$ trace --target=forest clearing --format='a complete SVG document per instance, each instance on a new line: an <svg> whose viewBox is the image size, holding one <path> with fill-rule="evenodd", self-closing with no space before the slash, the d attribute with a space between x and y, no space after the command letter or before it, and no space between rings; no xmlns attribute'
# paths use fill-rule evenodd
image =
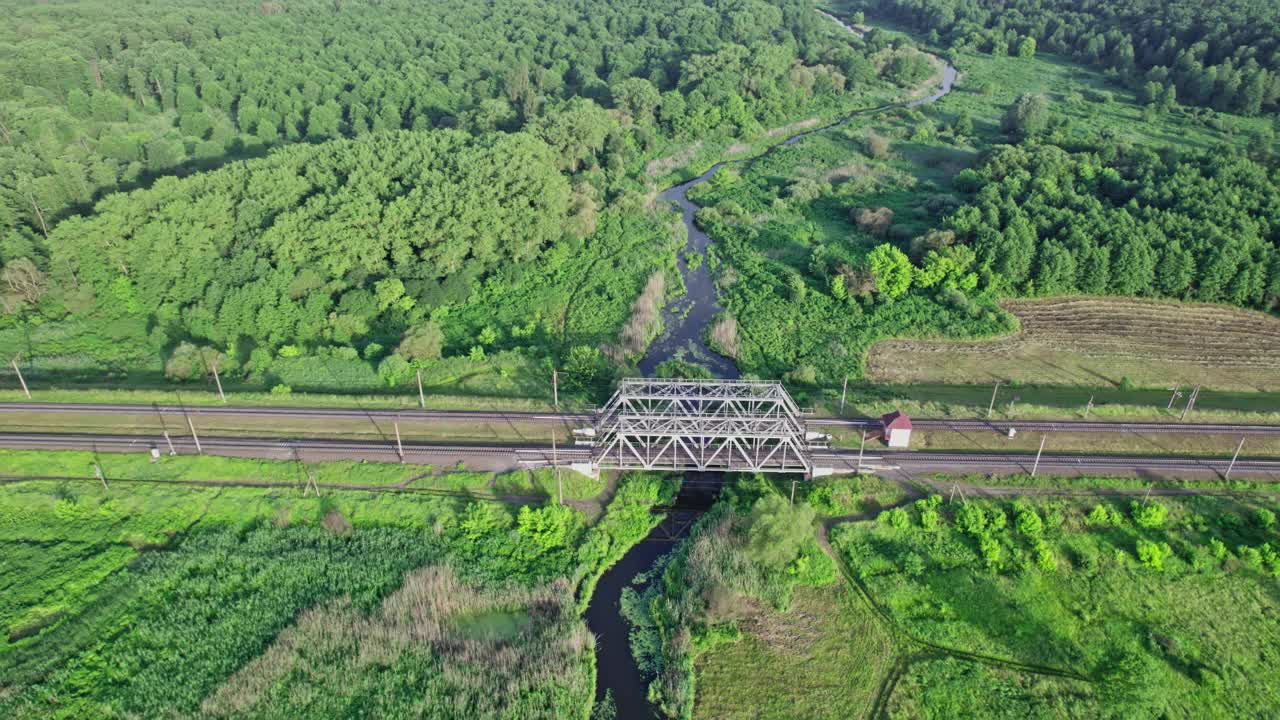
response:
<svg viewBox="0 0 1280 720"><path fill-rule="evenodd" d="M1219 306L1119 298L1069 297L1039 300L1012 300L1002 304L1019 319L1020 330L1009 337L977 341L885 340L870 350L867 366L870 379L884 383L1013 381L1030 384L1159 387L1203 385L1212 389L1272 392L1280 389L1280 319L1265 314Z"/></svg>

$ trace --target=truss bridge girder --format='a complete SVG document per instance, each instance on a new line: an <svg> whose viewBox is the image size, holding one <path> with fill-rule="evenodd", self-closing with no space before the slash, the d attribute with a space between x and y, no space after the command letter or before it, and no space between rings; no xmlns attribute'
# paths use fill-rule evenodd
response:
<svg viewBox="0 0 1280 720"><path fill-rule="evenodd" d="M781 384L737 381L703 381L624 379L609 402L595 417L593 463L596 468L630 470L674 470L813 473L813 466L802 413Z"/></svg>

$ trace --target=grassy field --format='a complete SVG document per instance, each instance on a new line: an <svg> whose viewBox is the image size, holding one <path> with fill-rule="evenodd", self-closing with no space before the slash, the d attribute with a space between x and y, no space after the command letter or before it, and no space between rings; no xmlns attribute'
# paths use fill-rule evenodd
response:
<svg viewBox="0 0 1280 720"><path fill-rule="evenodd" d="M1207 495L1237 496L1245 497L1257 494L1280 494L1280 480L1266 481L1248 479L1224 480L1184 480L1161 478L1158 483L1149 477L1105 477L1013 474L1002 476L995 480L984 475L957 476L953 475L915 476L912 480L921 492L940 492L948 495L953 483L959 483L959 487L1003 488L1021 491L1028 495L1042 494L1051 495L1061 491L1073 492L1080 495L1089 495L1088 491L1101 491L1099 495L1105 495L1107 491L1125 491L1129 494L1145 494L1149 491L1159 492L1162 488L1173 493L1179 491L1198 492Z"/></svg>
<svg viewBox="0 0 1280 720"><path fill-rule="evenodd" d="M282 715L484 717L584 717L594 695L594 646L577 609L598 575L657 521L648 509L669 497L673 486L657 476L629 476L594 525L576 510L551 505L521 509L454 496L333 492L305 498L297 489L199 488L153 485L112 486L41 481L0 486L0 631L0 716L61 718L178 715L278 717ZM210 468L188 468L188 476L218 475L238 469L210 459L191 459ZM544 478L505 481L544 485ZM329 468L326 474L354 470L347 466Z"/></svg>
<svg viewBox="0 0 1280 720"><path fill-rule="evenodd" d="M1023 720L1027 718L1088 718L1107 717L1106 710L1088 682L1041 675L944 657L913 662L906 667L885 707L884 714L890 718L982 718L990 720Z"/></svg>
<svg viewBox="0 0 1280 720"><path fill-rule="evenodd" d="M94 469L95 462L110 482L129 486L192 483L233 485L239 483L263 484L301 491L310 473L321 488L351 489L357 486L415 491L438 490L484 497L517 496L551 498L559 491L553 469L521 470L504 473L449 471L433 472L430 466L407 466L395 463L332 461L301 463L288 461L202 456L163 456L155 463L145 454L102 454L74 451L55 452L0 449L0 476L65 478L76 484L100 485ZM574 472L562 471L566 499L585 500L593 498L603 490L604 483ZM125 490L127 498L133 490Z"/></svg>
<svg viewBox="0 0 1280 720"><path fill-rule="evenodd" d="M893 640L875 616L845 584L817 588L798 588L788 610L783 612L754 603L744 606L743 616L738 622L742 637L738 642L719 645L697 659L697 689L694 718L811 718L867 718L880 680L894 659Z"/></svg>
<svg viewBox="0 0 1280 720"><path fill-rule="evenodd" d="M692 703L663 706L669 717L718 718L745 717L1050 718L1270 717L1280 711L1269 681L1275 648L1280 645L1280 596L1273 590L1280 573L1280 503L1258 494L1186 497L974 498L953 504L929 496L910 502L905 490L870 477L803 485L796 512L778 508L766 534L775 545L801 550L814 517L855 508L874 519L830 520L830 548L841 559L844 582L811 581L825 574L789 569L780 585L756 539L761 503L785 489L769 480L742 476L659 572L662 580L625 602L640 663L659 678L658 697L670 700L691 695ZM1009 485L1074 487L1079 490L1142 489L1138 480L1010 478Z"/></svg>
<svg viewBox="0 0 1280 720"><path fill-rule="evenodd" d="M1280 318L1256 312L1217 306L1114 298L1070 297L1041 300L1009 301L1004 305L1020 319L1021 331L1009 338L972 342L889 340L872 347L867 364L869 379L884 383L1013 381L1051 385L1167 387L1201 385L1220 390L1274 392L1280 390Z"/></svg>
<svg viewBox="0 0 1280 720"><path fill-rule="evenodd" d="M1144 504L1042 500L1008 503L989 500L892 511L875 522L846 523L833 530L833 541L871 597L896 627L943 655L955 650L1083 676L1089 683L1038 679L1011 671L951 661L912 665L899 683L890 703L891 715L909 717L985 716L1097 716L1098 702L1106 713L1124 717L1264 717L1280 711L1268 681L1271 656L1280 639L1274 576L1280 572L1274 502L1225 498L1162 499ZM1008 700L984 710L980 698L991 691ZM998 714L1020 708L1025 714Z"/></svg>
<svg viewBox="0 0 1280 720"><path fill-rule="evenodd" d="M1181 388L1173 406L1168 405L1172 395L1170 389L1163 389L1038 385L1002 383L996 392L996 400L990 417L1004 421L1039 419L1080 419L1179 422L1187 400L1187 387ZM901 410L913 417L950 418L986 418L995 388L991 385L926 383L903 385L871 385L849 383L843 417L877 416L895 410ZM1280 423L1280 393L1259 393L1201 390L1195 408L1186 415L1185 422L1232 422L1273 424ZM841 387L790 386L792 394L801 405L816 410L815 422L820 424L822 416L840 416Z"/></svg>

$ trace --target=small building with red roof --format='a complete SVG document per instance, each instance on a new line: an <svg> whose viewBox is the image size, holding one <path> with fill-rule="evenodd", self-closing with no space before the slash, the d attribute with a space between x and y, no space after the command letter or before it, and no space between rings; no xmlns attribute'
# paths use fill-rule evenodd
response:
<svg viewBox="0 0 1280 720"><path fill-rule="evenodd" d="M883 436L889 447L899 447L904 448L909 447L912 425L910 418L898 410L882 416L882 422Z"/></svg>

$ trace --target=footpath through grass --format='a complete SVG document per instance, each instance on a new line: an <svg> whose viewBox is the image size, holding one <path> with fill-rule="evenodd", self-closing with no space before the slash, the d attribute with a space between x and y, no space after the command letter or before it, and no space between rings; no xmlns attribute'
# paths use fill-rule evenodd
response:
<svg viewBox="0 0 1280 720"><path fill-rule="evenodd" d="M299 489L199 488L144 484L110 486L47 481L14 483L0 489L0 716L65 718L176 715L255 717L320 716L546 717L585 717L594 698L594 644L578 613L597 576L653 527L652 506L670 501L675 484L657 476L626 476L602 516L592 524L577 510L552 504L523 508L454 496L326 492L320 497L302 495ZM226 471L187 469L194 477Z"/></svg>

